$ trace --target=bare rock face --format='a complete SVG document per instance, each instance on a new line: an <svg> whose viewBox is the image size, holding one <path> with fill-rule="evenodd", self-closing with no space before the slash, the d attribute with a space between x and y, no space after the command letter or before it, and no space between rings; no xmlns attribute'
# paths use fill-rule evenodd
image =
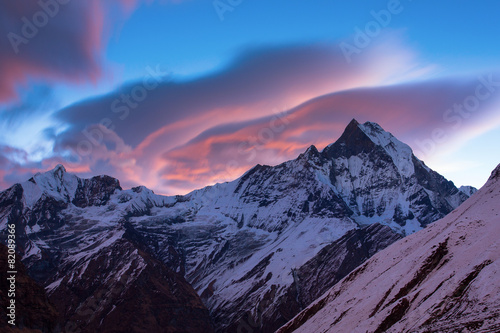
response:
<svg viewBox="0 0 500 333"><path fill-rule="evenodd" d="M11 299L8 294L10 283L7 279L11 275L6 272L11 270L8 267L8 248L4 245L0 243L0 331L5 333L16 332L38 332L47 333L58 332L59 328L58 315L57 310L47 296L43 287L38 284L28 276L25 268L20 260L15 260L15 266L17 273L15 277L15 306L16 310L15 327L7 323L8 319L6 311Z"/></svg>
<svg viewBox="0 0 500 333"><path fill-rule="evenodd" d="M109 200L112 194L116 191L122 190L118 180L108 176L99 176L89 179L79 180L77 189L74 195L72 202L75 206L83 208L90 206L98 206L105 205Z"/></svg>
<svg viewBox="0 0 500 333"><path fill-rule="evenodd" d="M338 140L321 151L312 146L296 159L274 166L257 165L237 180L200 189L183 196L163 197L142 186L124 190L117 179L107 176L82 179L68 172L60 165L48 172L37 174L27 181L0 192L0 240L4 242L7 222L16 224L18 249L30 275L45 288L59 310L61 321L90 332L113 332L114 327L138 331L176 330L184 326L195 333L199 328L210 332L213 321L216 331L227 332L239 331L249 328L255 331L269 332L287 321L355 267L402 235L412 234L447 214L460 205L469 196L416 158L409 147L374 123L360 124L353 119Z"/></svg>

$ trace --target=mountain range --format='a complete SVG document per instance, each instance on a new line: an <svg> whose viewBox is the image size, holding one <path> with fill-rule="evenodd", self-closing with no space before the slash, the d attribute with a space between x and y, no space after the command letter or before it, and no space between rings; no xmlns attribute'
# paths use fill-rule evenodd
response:
<svg viewBox="0 0 500 333"><path fill-rule="evenodd" d="M402 239L376 254L352 272L277 332L487 332L500 332L500 282L499 278L500 244L498 237L500 233L500 165L498 165L485 185L473 196L462 205L444 218L434 223L426 229Z"/></svg>
<svg viewBox="0 0 500 333"><path fill-rule="evenodd" d="M45 289L48 299L57 311L59 328L74 329L83 332L273 332L316 301L322 295L371 257L395 242L401 243L435 229L429 225L453 211L471 196L476 198L475 189L470 187L458 188L413 155L411 148L375 123L352 120L338 140L319 151L313 145L295 159L275 166L257 165L234 181L206 187L181 196L161 196L142 186L124 190L117 179L102 175L85 180L67 172L62 165L33 177L0 193L0 235L5 243L7 223L16 225L17 250L30 277Z"/></svg>

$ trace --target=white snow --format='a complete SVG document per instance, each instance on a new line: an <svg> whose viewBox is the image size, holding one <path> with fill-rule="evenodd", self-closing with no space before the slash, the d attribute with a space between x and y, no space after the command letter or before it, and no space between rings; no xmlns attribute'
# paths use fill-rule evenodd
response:
<svg viewBox="0 0 500 333"><path fill-rule="evenodd" d="M399 172L406 177L410 177L414 172L414 168L412 160L412 150L409 146L395 138L392 134L383 130L378 124L371 122L366 122L363 124L358 125L366 135L368 135L373 142L383 147L391 157Z"/></svg>
<svg viewBox="0 0 500 333"><path fill-rule="evenodd" d="M299 314L280 330L288 333L287 325L305 321L295 332L374 332L390 314L394 307L405 299L410 302L408 310L392 325L385 332L459 331L464 328L465 323L472 322L480 323L482 331L495 331L499 328L500 308L500 278L498 280L500 257L500 179L490 179L482 189L449 215L426 228L397 242L375 255L308 307L309 311L314 307L318 308L309 319L303 317L307 310ZM420 276L421 280L413 286L410 282L428 259L442 244L446 244L446 252L435 267ZM484 269L477 271L477 276L460 290L459 285L468 279L466 277L482 265ZM433 324L429 320L440 311L449 311ZM396 295L410 285L409 289L395 299Z"/></svg>
<svg viewBox="0 0 500 333"><path fill-rule="evenodd" d="M51 196L60 201L69 201L73 200L78 186L78 178L75 174L67 173L62 165L58 165L53 169L47 172L34 174L32 181L28 181L21 183L23 190L23 194L26 206L31 208L41 197L44 194Z"/></svg>
<svg viewBox="0 0 500 333"><path fill-rule="evenodd" d="M62 277L48 285L45 289L47 292L49 294L60 285L61 282L63 281L64 277Z"/></svg>

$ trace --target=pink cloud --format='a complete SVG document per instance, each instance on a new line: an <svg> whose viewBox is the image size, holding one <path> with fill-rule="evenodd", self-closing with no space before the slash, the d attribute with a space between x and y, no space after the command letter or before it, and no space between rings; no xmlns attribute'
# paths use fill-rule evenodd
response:
<svg viewBox="0 0 500 333"><path fill-rule="evenodd" d="M62 80L70 83L95 82L102 76L101 57L103 52L106 35L106 23L110 25L113 17L109 11L111 5L115 4L129 11L135 8L135 1L117 0L106 2L95 0L86 1L71 1L66 4L60 4L56 1L50 2L27 1L22 2L12 1L5 1L0 4L0 19L2 23L0 27L0 70L2 74L0 81L0 101L8 101L17 97L16 91L20 85L26 84L30 80L42 79L48 83ZM40 3L49 4L41 7Z"/></svg>
<svg viewBox="0 0 500 333"><path fill-rule="evenodd" d="M433 129L440 128L453 140L470 131L475 131L478 123L487 123L493 112L485 105L482 109L477 110L476 119L470 119L457 133L452 130L453 124L442 119L445 111L456 103L462 101L474 91L477 82L466 80L457 85L454 80L425 82L418 84L359 89L336 93L317 98L294 109L280 120L283 128L273 123L273 117L263 118L260 122L251 124L241 123L237 130L227 131L212 131L207 135L167 152L163 156L167 166L160 172L165 176L164 188L173 188L178 192L185 192L212 182L234 179L257 163L275 165L284 161L295 158L311 144L315 144L320 150L337 139L351 118L357 118L360 122L375 121L415 149L419 149L418 143L429 139ZM182 177L175 177L181 173Z"/></svg>
<svg viewBox="0 0 500 333"><path fill-rule="evenodd" d="M145 185L163 194L180 194L215 182L232 180L256 164L276 164L296 157L313 143L320 149L335 141L349 121L354 117L361 121L374 121L414 147L416 140L424 140L430 136L429 132L438 127L448 128L453 125L443 120L444 111L474 92L477 81L466 79L430 80L407 84L401 82L428 72L418 66L414 54L405 47L383 39L383 45L367 49L353 66L347 66L342 54L326 46L300 46L251 51L236 58L231 65L219 72L185 82L163 81L125 120L119 119L111 110L112 103L123 93L137 84L129 83L121 89L88 101L84 101L60 111L57 118L69 128L55 137L54 157L33 165L33 169L46 170L58 163L66 164L68 169L84 176L107 174L119 178L124 187ZM102 134L97 144L92 144L87 155L77 150L82 142L89 142L89 137L83 134L84 129ZM103 44L100 33L104 28L98 24L84 44L93 46ZM488 111L483 106L462 126L461 131L466 131ZM115 129L111 132L97 125L104 118L110 118ZM17 171L10 170L4 172L4 185L13 180ZM29 62L23 62L19 69L13 68L21 76ZM129 10L139 3L130 0L124 7ZM276 111L287 111L285 115L275 116ZM59 72L48 71L54 75Z"/></svg>
<svg viewBox="0 0 500 333"><path fill-rule="evenodd" d="M333 91L344 91L352 88L380 84L402 72L406 73L415 67L414 60L407 49L402 48L401 55L392 47L391 67L387 67L387 60L378 47L368 50L360 57L355 66L347 66L343 55L337 48L326 45L298 46L251 50L235 58L231 65L217 73L185 82L165 81L155 90L148 92L148 97L129 113L124 121L111 112L111 106L121 94L136 86L132 83L103 97L83 102L63 110L59 114L62 121L71 124L71 128L56 139L59 152L76 153L78 142L87 140L82 134L82 130L97 123L104 118L111 118L115 134L122 139L127 151L118 156L117 148L102 152L97 148L85 162L95 168L100 160L115 165L114 170L132 183L145 184L169 193L175 190L161 184L172 175L165 177L163 172L177 162L160 157L164 154L190 141L201 133L206 136L219 132L219 125L230 126L246 121L249 126L260 123L260 118L302 103L316 96ZM303 122L304 129L289 129L288 146L274 149L272 155L286 157L315 138L317 124L313 124L306 130L307 122ZM200 185L205 182L202 168L196 172ZM382 71L380 66L386 66L386 70Z"/></svg>
<svg viewBox="0 0 500 333"><path fill-rule="evenodd" d="M455 79L438 80L371 88L361 88L342 91L315 98L283 113L268 115L254 119L239 121L238 110L233 114L226 108L217 109L206 113L206 118L185 118L162 127L148 136L136 147L129 146L117 133L96 126L88 129L100 129L104 133L102 143L94 147L89 155L72 164L60 157L43 161L38 167L46 170L58 163L65 163L70 171L76 172L83 176L106 173L119 178L124 188L143 184L162 194L181 194L212 183L233 180L258 163L274 165L296 157L313 143L320 150L337 139L353 116L361 122L374 121L416 149L415 141L427 139L434 128L446 129L452 139L484 127L494 110L488 107L498 101L494 98L475 112L463 125L458 132L451 131L454 124L444 121L443 114L453 105L462 101L475 91L477 80ZM70 146L76 146L81 137L68 133L67 137L58 138ZM4 185L15 178L3 170ZM62 150L57 152L61 157L66 153Z"/></svg>

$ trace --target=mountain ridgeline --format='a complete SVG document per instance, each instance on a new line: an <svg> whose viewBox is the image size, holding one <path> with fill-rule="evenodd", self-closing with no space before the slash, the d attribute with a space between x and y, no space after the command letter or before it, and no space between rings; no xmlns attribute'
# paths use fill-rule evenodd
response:
<svg viewBox="0 0 500 333"><path fill-rule="evenodd" d="M338 140L320 152L313 145L296 159L274 166L257 165L235 181L207 187L182 196L161 196L142 186L123 191L117 179L105 175L84 180L68 172L60 165L50 171L35 176L0 193L0 231L4 242L8 223L16 224L17 248L30 276L45 288L49 299L57 309L61 325L77 325L80 332L274 332L371 256L405 236L414 233L448 214L475 192L471 187L456 188L454 184L429 168L413 154L411 148L374 123L360 124L353 119Z"/></svg>
<svg viewBox="0 0 500 333"><path fill-rule="evenodd" d="M487 182L476 194L447 216L423 230L397 242L376 254L348 275L327 292L312 303L292 320L282 327L278 332L376 332L500 332L500 282L498 278L500 257L498 236L500 232L500 165L498 165Z"/></svg>

